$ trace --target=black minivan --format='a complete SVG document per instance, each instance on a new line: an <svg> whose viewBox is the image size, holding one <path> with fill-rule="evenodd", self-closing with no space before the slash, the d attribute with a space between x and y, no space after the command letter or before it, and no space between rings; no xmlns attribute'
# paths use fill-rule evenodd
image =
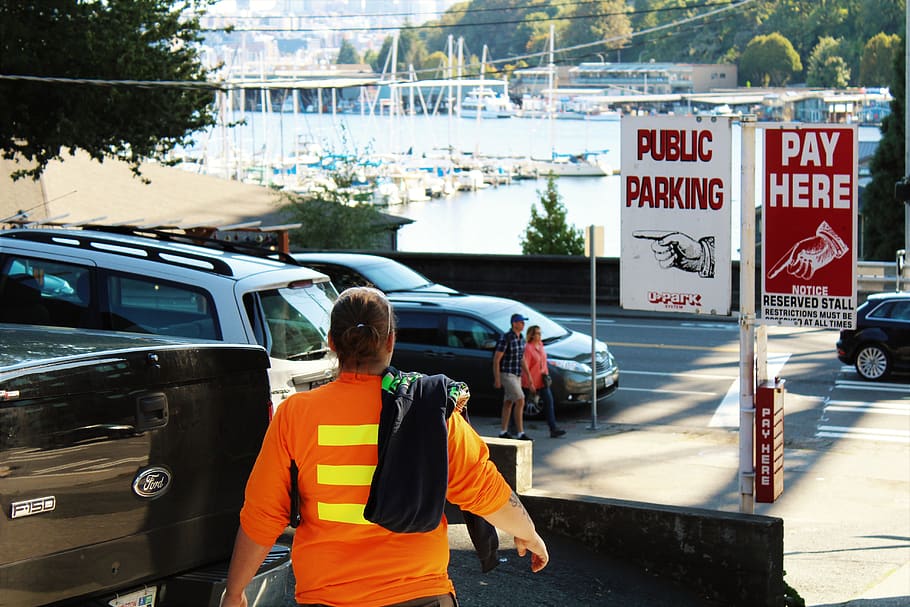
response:
<svg viewBox="0 0 910 607"><path fill-rule="evenodd" d="M515 300L489 296L460 294L443 296L438 295L390 294L398 325L397 338L392 364L401 370L440 373L468 384L471 392L471 406L473 410L498 411L502 401L502 392L493 388L492 359L496 343L500 335L511 327L510 316L517 313L529 318L525 326L540 325L547 358L556 408L591 403L591 336L568 329L540 312ZM613 394L619 384L619 368L607 345L598 340L595 345L595 367L598 401ZM526 414L537 417L542 412L533 405L526 405Z"/></svg>

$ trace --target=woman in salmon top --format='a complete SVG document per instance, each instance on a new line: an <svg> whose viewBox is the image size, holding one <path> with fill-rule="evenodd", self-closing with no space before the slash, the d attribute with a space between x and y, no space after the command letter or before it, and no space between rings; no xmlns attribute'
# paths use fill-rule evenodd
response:
<svg viewBox="0 0 910 607"><path fill-rule="evenodd" d="M556 438L565 435L566 431L558 427L555 419L554 400L550 386L547 357L541 337L541 328L537 325L533 325L527 328L524 355L530 374L523 372L522 377L522 387L529 392L528 397L542 400L545 408L551 438Z"/></svg>
<svg viewBox="0 0 910 607"><path fill-rule="evenodd" d="M333 307L328 342L340 362L340 375L335 381L310 391L293 394L277 409L248 482L222 607L247 606L244 590L274 543L288 525L290 509L290 464L296 462L302 523L296 528L292 551L297 603L306 606L320 605L370 607L403 605L410 607L456 606L454 587L447 573L449 553L446 517L432 530L424 533L397 533L364 519L364 509L370 495L371 480L378 461L378 434L381 408L382 376L389 365L396 340L392 305L379 290L359 287L344 291ZM522 504L492 463L485 443L461 415L450 415L442 428L448 448L448 484L444 498L514 536L519 556L531 552L531 571L541 571L548 562L547 548Z"/></svg>

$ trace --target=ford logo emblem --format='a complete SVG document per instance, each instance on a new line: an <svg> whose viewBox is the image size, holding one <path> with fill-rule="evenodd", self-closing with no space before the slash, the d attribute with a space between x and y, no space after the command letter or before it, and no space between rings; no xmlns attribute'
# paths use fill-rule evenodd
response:
<svg viewBox="0 0 910 607"><path fill-rule="evenodd" d="M134 493L141 498L148 499L155 499L165 494L170 487L172 478L171 472L166 468L159 466L154 466L140 470L132 484L132 488Z"/></svg>

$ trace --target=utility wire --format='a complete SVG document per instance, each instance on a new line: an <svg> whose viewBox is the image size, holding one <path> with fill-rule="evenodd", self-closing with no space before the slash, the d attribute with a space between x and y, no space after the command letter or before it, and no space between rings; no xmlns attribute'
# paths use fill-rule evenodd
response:
<svg viewBox="0 0 910 607"><path fill-rule="evenodd" d="M289 27L245 27L231 26L231 32L294 32L298 33L329 32L395 31L403 29L415 30L450 29L491 26L510 25L556 21L570 21L580 19L590 19L622 15L639 15L684 10L709 6L719 6L719 4L705 2L697 5L678 6L632 11L620 11L582 15L551 16L547 15L532 19L526 16L521 18L478 22L459 22L447 24L439 23L427 23L420 25L341 27L330 28L326 27L305 28ZM504 12L518 10L510 8L498 8L496 9L476 9L477 11L484 10ZM200 28L201 31L224 31L224 28ZM735 0L728 0L727 4L732 4ZM585 2L580 4L592 4L596 2ZM275 17L286 20L285 16ZM257 20L270 17L261 17Z"/></svg>
<svg viewBox="0 0 910 607"><path fill-rule="evenodd" d="M23 81L65 84L79 84L103 86L132 86L150 88L178 88L224 90L233 90L241 87L228 82L200 81L123 80L50 77L7 74L0 74L0 81ZM562 54L577 50L595 47L642 36L695 22L716 15L740 8L756 0L742 0L698 15L631 33L627 36L616 36L593 42L580 44L555 50L554 53ZM487 65L514 63L523 60L549 56L549 50L501 59L487 61ZM247 82L244 88L250 87L252 83ZM420 70L420 72L438 71L434 70Z"/></svg>

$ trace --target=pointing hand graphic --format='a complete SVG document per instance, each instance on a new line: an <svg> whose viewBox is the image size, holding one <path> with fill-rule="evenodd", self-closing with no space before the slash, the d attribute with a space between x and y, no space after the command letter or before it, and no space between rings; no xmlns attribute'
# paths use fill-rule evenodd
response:
<svg viewBox="0 0 910 607"><path fill-rule="evenodd" d="M780 258L767 274L768 278L773 279L785 271L789 274L805 280L810 280L817 270L827 265L833 260L841 257L848 252L849 248L831 227L824 220L818 227L815 235L804 239L793 245L784 256Z"/></svg>
<svg viewBox="0 0 910 607"><path fill-rule="evenodd" d="M652 240L651 248L661 267L666 269L675 267L688 272L697 273L703 277L714 277L714 252L715 244L713 235L696 240L689 236L680 232L661 230L641 230L632 232L634 237L640 239Z"/></svg>

